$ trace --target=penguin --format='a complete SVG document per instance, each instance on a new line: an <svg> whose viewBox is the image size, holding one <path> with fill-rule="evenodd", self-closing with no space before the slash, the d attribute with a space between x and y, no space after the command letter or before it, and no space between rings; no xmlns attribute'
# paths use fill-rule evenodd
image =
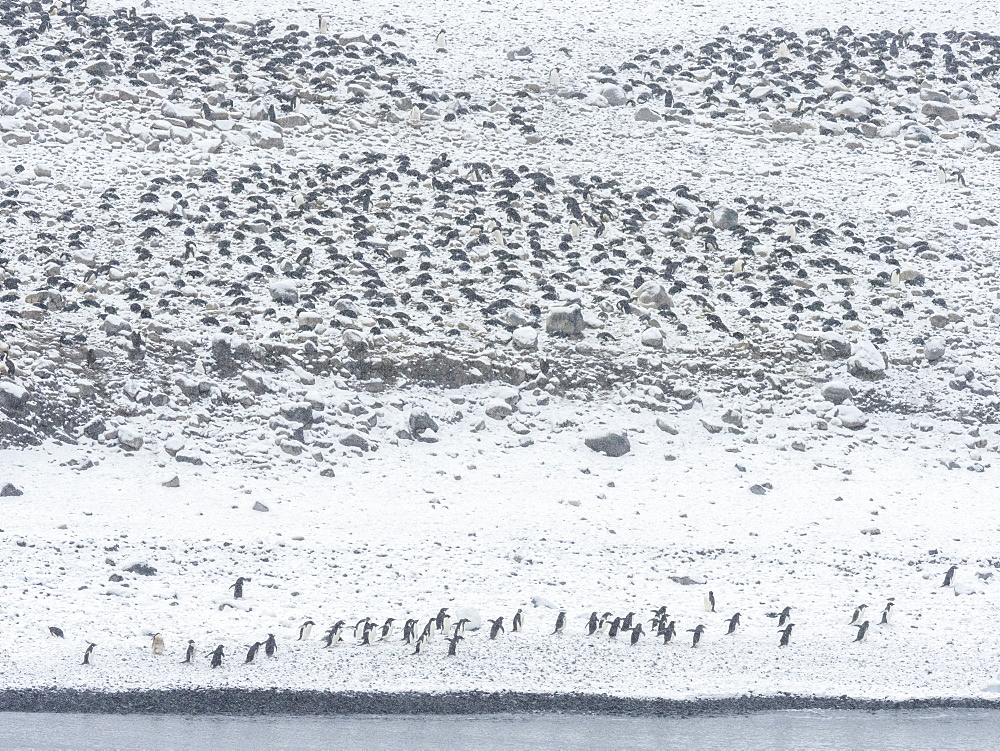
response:
<svg viewBox="0 0 1000 751"><path fill-rule="evenodd" d="M727 635L731 635L735 633L737 627L740 623L740 613L737 613L729 619L725 619L729 624L727 632Z"/></svg>
<svg viewBox="0 0 1000 751"><path fill-rule="evenodd" d="M579 240L581 233L581 229L580 224L576 220L572 220L569 224L569 233L571 237L574 241Z"/></svg>
<svg viewBox="0 0 1000 751"><path fill-rule="evenodd" d="M456 635L448 640L449 643L448 656L457 656L457 647L459 642L465 638L460 635Z"/></svg>
<svg viewBox="0 0 1000 751"><path fill-rule="evenodd" d="M779 627L783 627L790 618L790 613L791 607L787 605L779 614L779 621L778 623Z"/></svg>
<svg viewBox="0 0 1000 751"><path fill-rule="evenodd" d="M958 169L953 169L950 174L950 178L964 188L966 185L963 172Z"/></svg>
<svg viewBox="0 0 1000 751"><path fill-rule="evenodd" d="M412 655L417 655L422 653L426 644L426 640L422 637L416 641L415 645L415 649Z"/></svg>
<svg viewBox="0 0 1000 751"><path fill-rule="evenodd" d="M378 626L374 623L371 622L366 624L363 632L362 637L361 646L372 646L371 637L371 633Z"/></svg>
<svg viewBox="0 0 1000 751"><path fill-rule="evenodd" d="M340 630L343 626L345 622L344 621L340 621L330 628L325 634L323 638L325 647L330 648L336 646L341 641Z"/></svg>
<svg viewBox="0 0 1000 751"><path fill-rule="evenodd" d="M866 639L869 626L869 621L866 620L862 623L856 626L858 628L858 632L857 637L853 640L856 642L860 642Z"/></svg>
<svg viewBox="0 0 1000 751"><path fill-rule="evenodd" d="M380 633L379 641L387 641L392 636L393 630L394 618L388 618L381 628Z"/></svg>
<svg viewBox="0 0 1000 751"><path fill-rule="evenodd" d="M849 625L855 625L863 618L867 605L863 604L855 609L852 619Z"/></svg>
<svg viewBox="0 0 1000 751"><path fill-rule="evenodd" d="M633 612L629 612L626 616L621 625L620 630L625 631L631 630L633 626L633 619L636 614Z"/></svg>
<svg viewBox="0 0 1000 751"><path fill-rule="evenodd" d="M704 598L704 606L706 611L711 612L715 612L715 607L716 603L713 591L709 591Z"/></svg>
<svg viewBox="0 0 1000 751"><path fill-rule="evenodd" d="M162 655L164 651L164 641L161 633L157 633L153 635L151 647L153 655Z"/></svg>
<svg viewBox="0 0 1000 751"><path fill-rule="evenodd" d="M245 664L252 664L255 660L260 647L262 646L262 642L255 642L249 649L246 656Z"/></svg>
<svg viewBox="0 0 1000 751"><path fill-rule="evenodd" d="M588 631L588 635L592 636L597 632L599 625L599 621L598 616L595 610L591 615L587 625Z"/></svg>
<svg viewBox="0 0 1000 751"><path fill-rule="evenodd" d="M319 16L318 23L318 34L325 34L328 28L328 20L323 16Z"/></svg>
<svg viewBox="0 0 1000 751"><path fill-rule="evenodd" d="M447 49L447 35L445 30L441 30L436 37L435 41L436 49L440 51Z"/></svg>
<svg viewBox="0 0 1000 751"><path fill-rule="evenodd" d="M518 633L523 631L524 621L524 617L522 609L519 608L512 620L512 632ZM562 612L561 616L565 614ZM558 618L557 620L557 627L558 625Z"/></svg>
<svg viewBox="0 0 1000 751"><path fill-rule="evenodd" d="M470 623L470 619L466 618L462 618L455 624L454 629L454 635L459 635L464 636L466 629L467 624Z"/></svg>
<svg viewBox="0 0 1000 751"><path fill-rule="evenodd" d="M937 169L937 174L938 182L942 184L946 183L948 178L948 173L944 168L939 165Z"/></svg>
<svg viewBox="0 0 1000 751"><path fill-rule="evenodd" d="M418 621L415 619L408 619L404 624L403 635L402 640L407 644L411 644L416 639L415 630Z"/></svg>
<svg viewBox="0 0 1000 751"><path fill-rule="evenodd" d="M91 659L93 651L96 646L96 643L89 643L89 644L84 654L82 665L92 665Z"/></svg>
<svg viewBox="0 0 1000 751"><path fill-rule="evenodd" d="M894 602L891 600L887 602L882 614L881 620L879 625L891 625L891 610L894 606Z"/></svg>
<svg viewBox="0 0 1000 751"><path fill-rule="evenodd" d="M276 656L277 647L275 638L273 634L269 634L264 646L265 646L265 653L268 657L272 657Z"/></svg>
<svg viewBox="0 0 1000 751"><path fill-rule="evenodd" d="M778 630L782 635L779 643L779 647L784 647L788 646L792 629L795 624L789 623L783 628Z"/></svg>
<svg viewBox="0 0 1000 751"><path fill-rule="evenodd" d="M566 619L567 611L560 611L557 617L554 632L553 630L552 635L558 634L562 634L564 630L566 623Z"/></svg>
<svg viewBox="0 0 1000 751"><path fill-rule="evenodd" d="M409 116L409 122L416 123L421 121L421 112L419 107L415 103L411 109Z"/></svg>
<svg viewBox="0 0 1000 751"><path fill-rule="evenodd" d="M425 626L421 634L420 639L428 642L431 640L436 622L436 618L431 618Z"/></svg>
<svg viewBox="0 0 1000 751"><path fill-rule="evenodd" d="M505 633L503 622L503 617L502 616L494 620L487 619L492 624L489 639L494 641L500 633Z"/></svg>
<svg viewBox="0 0 1000 751"><path fill-rule="evenodd" d="M643 628L641 623L635 626L632 630L630 641L630 645L634 647L638 642L640 638L644 633Z"/></svg>
<svg viewBox="0 0 1000 751"><path fill-rule="evenodd" d="M668 109L673 108L674 104L673 92L669 89L667 89L664 96L664 107Z"/></svg>
<svg viewBox="0 0 1000 751"><path fill-rule="evenodd" d="M611 623L609 630L609 638L616 639L621 628L621 618L616 617Z"/></svg>
<svg viewBox="0 0 1000 751"><path fill-rule="evenodd" d="M954 576L957 570L957 565L952 565L948 570L945 575L944 581L941 586L946 587L953 586L953 582Z"/></svg>
<svg viewBox="0 0 1000 751"><path fill-rule="evenodd" d="M305 621L299 630L299 635L298 640L308 640L311 633L312 627L316 624L310 619Z"/></svg>
<svg viewBox="0 0 1000 751"><path fill-rule="evenodd" d="M666 627L663 635L664 637L664 644L668 644L675 638L676 634L676 621L670 621Z"/></svg>
<svg viewBox="0 0 1000 751"><path fill-rule="evenodd" d="M697 647L706 628L704 625L699 624L695 629L689 629L686 631L693 633L693 638L692 647Z"/></svg>
<svg viewBox="0 0 1000 751"><path fill-rule="evenodd" d="M65 638L64 633L60 628L52 626L48 629L50 633L53 637Z"/></svg>
<svg viewBox="0 0 1000 751"><path fill-rule="evenodd" d="M441 608L438 613L435 620L435 627L438 632L446 634L450 627L450 618L447 613L448 609L446 608Z"/></svg>
<svg viewBox="0 0 1000 751"><path fill-rule="evenodd" d="M185 658L182 662L182 664L192 664L195 653L195 645L194 640L189 640L188 645L186 651Z"/></svg>
<svg viewBox="0 0 1000 751"><path fill-rule="evenodd" d="M243 584L251 581L251 578L239 577L234 585L229 588L234 590L234 599L238 600L243 598Z"/></svg>
<svg viewBox="0 0 1000 751"><path fill-rule="evenodd" d="M218 645L216 649L211 653L211 660L210 664L211 668L217 668L222 666L223 652L224 648L223 645Z"/></svg>
<svg viewBox="0 0 1000 751"><path fill-rule="evenodd" d="M548 78L548 82L549 86L554 88L559 86L561 81L561 71L559 67L555 67L550 70Z"/></svg>
<svg viewBox="0 0 1000 751"><path fill-rule="evenodd" d="M598 631L603 634L606 628L610 623L612 614L609 612L605 612L601 617L599 622Z"/></svg>
<svg viewBox="0 0 1000 751"><path fill-rule="evenodd" d="M357 622L354 628L354 638L361 638L367 626L371 619L367 617Z"/></svg>

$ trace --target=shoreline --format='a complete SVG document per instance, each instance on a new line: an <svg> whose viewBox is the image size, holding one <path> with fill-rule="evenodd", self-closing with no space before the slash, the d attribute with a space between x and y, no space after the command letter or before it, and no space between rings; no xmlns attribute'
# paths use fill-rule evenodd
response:
<svg viewBox="0 0 1000 751"><path fill-rule="evenodd" d="M115 692L68 689L0 689L0 712L114 714L255 715L480 715L540 713L573 714L596 714L639 717L749 714L785 710L837 710L872 711L936 709L1000 709L1000 700L969 697L946 697L896 700L804 695L751 695L683 700L574 693L487 692L434 693L347 692L217 689L179 689Z"/></svg>

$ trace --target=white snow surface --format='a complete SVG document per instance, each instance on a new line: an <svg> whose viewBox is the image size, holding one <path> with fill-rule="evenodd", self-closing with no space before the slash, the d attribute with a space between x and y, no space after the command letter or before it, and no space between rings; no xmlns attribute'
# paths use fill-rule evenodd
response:
<svg viewBox="0 0 1000 751"><path fill-rule="evenodd" d="M827 216L824 227L852 221L867 237L922 238L934 252L899 257L926 276L962 315L934 327L949 343L941 365L926 364L911 337L930 335L922 302L886 322L887 379L874 385L849 376L845 359L814 357L818 323L791 334L769 320L761 325L764 355L702 327L695 345L665 328L662 354L642 344L647 324L605 323L622 342L601 355L590 331L584 347L522 332L520 348L476 322L462 330L477 340L454 358L474 368L479 357L505 362L504 378L452 387L352 377L334 367L311 371L292 355L198 386L212 371L211 338L196 320L223 308L200 286L211 307L165 312L174 353L153 357L156 339L144 329L150 360L178 366L150 373L108 344L112 375L94 375L75 362L68 399L110 393L97 415L108 423L96 440L80 434L86 419L35 446L0 450L0 479L24 491L0 500L0 685L9 688L139 689L209 687L406 691L514 690L682 698L788 693L866 698L996 697L997 537L996 424L981 416L996 406L998 287L993 270L1000 175L996 154L963 132L996 121L996 78L979 91L987 121L937 122L929 144L903 138L783 134L754 112L739 122L636 123L632 107L592 108L545 90L552 67L561 67L561 87L590 94L602 64L618 67L642 49L705 44L718 35L775 28L938 31L987 29L995 14L985 3L731 2L314 2L304 6L157 0L139 12L295 23L311 31L322 14L331 32L375 33L386 23L408 31L395 39L419 64L399 73L447 92L470 91L472 102L526 106L542 139L530 143L499 114L497 132L466 121L378 124L363 115L333 125L307 103L316 131L285 130L282 150L237 143L213 151L179 137L153 152L124 137L131 114L88 100L90 127L116 133L103 141L78 131L64 142L2 143L0 177L41 203L48 229L66 205L89 213L111 185L132 202L119 215L134 245L136 198L160 174L198 175L213 167L224 179L196 198L204 202L250 164L280 161L287 170L371 150L409 154L419 168L444 151L454 160L546 170L555 176L602 174L629 186L656 185L665 196L676 183L728 206L738 196ZM482 630L469 634L452 659L439 636L421 656L398 640L363 648L355 639L325 650L318 637L337 620L431 618L442 606L506 618L508 633L491 642ZM58 332L59 324L26 315L23 329L5 335L19 370L0 377L13 394L44 392L50 371L68 372L55 350L30 347L31 335ZM650 616L662 604L678 623L678 643L584 635L591 611ZM283 341L333 346L343 360L363 349L420 359L428 338L386 339L350 328L311 336L286 327ZM567 389L541 375L540 356L572 363L570 355L627 365L622 384ZM82 252L61 271L79 285L70 295L108 295L121 308L102 322L109 341L127 340L117 325L145 326L109 275L82 281L93 261ZM870 421L859 431L845 429L817 389L831 379L849 384ZM45 281L38 260L16 258L42 241L26 234L1 247L11 274ZM632 451L612 459L585 448L583 437L599 429L626 430ZM281 327L258 316L272 301L265 283L248 293L255 328L236 332L260 344ZM153 277L167 256L181 257L186 237L174 231L129 284ZM416 440L400 434L412 409L425 409L439 427ZM242 665L247 647L272 632L279 657ZM792 606L792 644L779 649L776 621L767 614ZM872 625L866 642L854 643L851 613L864 602ZM861 278L892 268L842 253ZM551 635L558 610L531 605L534 597L569 611L565 634ZM308 408L318 417L296 436L288 408ZM935 165L962 170L968 187L937 182ZM206 654L221 643L228 654L223 669L210 670ZM520 607L528 616L525 633L509 634L509 621ZM189 638L199 648L195 665L179 664ZM228 588L240 575L252 579L237 602ZM98 341L98 325L81 311L79 327ZM857 345L867 338L869 323L843 332ZM744 624L730 637L722 621L738 611ZM103 261L123 242L106 239L96 250ZM500 400L513 411L498 420L485 411ZM895 606L891 625L876 625L889 598ZM295 641L306 619L316 621L310 641ZM152 655L152 634L163 633L167 653ZM14 163L38 166L32 179L18 178ZM137 562L157 569L151 577L124 571ZM144 440L137 451L118 444L130 432ZM511 61L506 52L528 45L534 56ZM96 643L93 666L79 664L89 641ZM91 0L89 13L112 12L117 5ZM685 629L708 626L697 649ZM940 586L950 565L959 566L953 587ZM702 596L713 591L718 612L705 612ZM448 50L436 52L434 38L444 27Z"/></svg>

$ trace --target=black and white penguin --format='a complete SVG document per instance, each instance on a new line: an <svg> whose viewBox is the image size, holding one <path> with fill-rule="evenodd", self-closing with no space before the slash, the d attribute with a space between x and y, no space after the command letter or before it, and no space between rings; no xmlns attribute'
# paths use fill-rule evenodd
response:
<svg viewBox="0 0 1000 751"><path fill-rule="evenodd" d="M416 638L415 629L418 622L417 619L407 619L404 624L402 640L407 644L411 644Z"/></svg>
<svg viewBox="0 0 1000 751"><path fill-rule="evenodd" d="M246 655L245 664L252 664L255 660L260 647L262 646L262 642L256 642L252 645L251 645Z"/></svg>
<svg viewBox="0 0 1000 751"><path fill-rule="evenodd" d="M379 641L387 641L392 636L394 629L394 618L387 618L380 631Z"/></svg>
<svg viewBox="0 0 1000 751"><path fill-rule="evenodd" d="M687 630L688 632L693 633L693 640L692 647L697 647L706 628L704 625L699 624L696 628Z"/></svg>
<svg viewBox="0 0 1000 751"><path fill-rule="evenodd" d="M435 627L438 632L446 635L450 628L450 617L448 614L448 608L441 608L438 613L435 620Z"/></svg>
<svg viewBox="0 0 1000 751"><path fill-rule="evenodd" d="M512 632L519 633L523 631L524 623L524 619L523 610L519 608L516 613L512 620Z"/></svg>
<svg viewBox="0 0 1000 751"><path fill-rule="evenodd" d="M795 624L787 623L783 629L779 629L779 631L782 635L779 643L779 647L783 647L788 646L792 629Z"/></svg>
<svg viewBox="0 0 1000 751"><path fill-rule="evenodd" d="M371 635L374 630L379 627L374 623L369 622L365 626L362 636L361 645L364 646L372 646Z"/></svg>
<svg viewBox="0 0 1000 751"><path fill-rule="evenodd" d="M243 584L252 580L249 578L243 577L239 577L234 585L229 588L234 590L234 599L243 599Z"/></svg>
<svg viewBox="0 0 1000 751"><path fill-rule="evenodd" d="M610 625L611 621L612 613L606 611L601 617L599 622L598 631L603 634L606 628Z"/></svg>
<svg viewBox="0 0 1000 751"><path fill-rule="evenodd" d="M358 639L362 636L370 621L370 618L367 617L357 622L354 628L354 638Z"/></svg>
<svg viewBox="0 0 1000 751"><path fill-rule="evenodd" d="M611 623L608 634L609 638L616 639L621 628L621 617L615 617Z"/></svg>
<svg viewBox="0 0 1000 751"><path fill-rule="evenodd" d="M891 625L891 617L892 619L891 611L894 606L894 602L891 600L887 602L882 614L880 625Z"/></svg>
<svg viewBox="0 0 1000 751"><path fill-rule="evenodd" d="M704 607L706 611L711 612L715 612L716 603L713 591L709 591L704 598Z"/></svg>
<svg viewBox="0 0 1000 751"><path fill-rule="evenodd" d="M264 646L265 646L265 653L268 657L272 657L276 656L277 647L275 638L273 634L269 634Z"/></svg>
<svg viewBox="0 0 1000 751"><path fill-rule="evenodd" d="M500 633L505 633L505 629L503 623L503 617L501 616L495 620L487 619L492 624L491 627L489 639L494 641Z"/></svg>
<svg viewBox="0 0 1000 751"><path fill-rule="evenodd" d="M325 34L328 28L328 22L327 18L323 16L319 16L318 21L318 34Z"/></svg>
<svg viewBox="0 0 1000 751"><path fill-rule="evenodd" d="M740 624L740 613L737 613L729 619L724 620L729 624L728 626L727 635L733 635Z"/></svg>
<svg viewBox="0 0 1000 751"><path fill-rule="evenodd" d="M448 656L457 656L457 648L458 644L464 637L460 635L456 635L448 640L449 643Z"/></svg>
<svg viewBox="0 0 1000 751"><path fill-rule="evenodd" d="M84 654L82 665L88 665L92 664L92 657L93 651L96 646L96 643L89 643L89 644Z"/></svg>
<svg viewBox="0 0 1000 751"><path fill-rule="evenodd" d="M619 630L623 631L627 631L632 629L634 616L637 615L633 612L629 612L624 619Z"/></svg>
<svg viewBox="0 0 1000 751"><path fill-rule="evenodd" d="M599 619L596 611L593 611L587 624L588 631L588 635L593 635L597 632L599 625Z"/></svg>
<svg viewBox="0 0 1000 751"><path fill-rule="evenodd" d="M561 71L559 67L555 67L550 70L548 78L548 82L549 86L554 88L559 86L561 82Z"/></svg>
<svg viewBox="0 0 1000 751"><path fill-rule="evenodd" d="M211 654L211 660L210 664L211 668L217 668L222 666L223 655L224 649L223 645L218 645L216 649Z"/></svg>
<svg viewBox="0 0 1000 751"><path fill-rule="evenodd" d="M945 575L944 581L941 586L946 587L953 586L953 582L954 576L957 570L957 565L952 565L948 570Z"/></svg>
<svg viewBox="0 0 1000 751"><path fill-rule="evenodd" d="M53 637L65 638L64 632L58 627L53 626L48 629L50 633Z"/></svg>
<svg viewBox="0 0 1000 751"><path fill-rule="evenodd" d="M667 625L664 631L663 636L664 640L664 644L668 644L675 638L676 634L676 621L670 621Z"/></svg>
<svg viewBox="0 0 1000 751"><path fill-rule="evenodd" d="M630 639L630 644L634 647L638 642L640 638L644 633L643 628L641 623L633 627Z"/></svg>
<svg viewBox="0 0 1000 751"><path fill-rule="evenodd" d="M189 640L188 645L186 649L185 658L182 662L182 664L192 664L196 652L195 649L195 644L194 640Z"/></svg>
<svg viewBox="0 0 1000 751"><path fill-rule="evenodd" d="M316 624L310 619L305 621L299 630L299 635L298 640L308 640L311 633L312 627Z"/></svg>
<svg viewBox="0 0 1000 751"><path fill-rule="evenodd" d="M937 169L937 174L938 182L942 184L946 183L948 180L948 173L943 167L939 165Z"/></svg>
<svg viewBox="0 0 1000 751"><path fill-rule="evenodd" d="M414 653L413 651L412 655L417 655L422 653L428 641L422 637L416 640Z"/></svg>
<svg viewBox="0 0 1000 751"><path fill-rule="evenodd" d="M436 37L435 43L437 50L447 50L447 35L445 30L441 30Z"/></svg>
<svg viewBox="0 0 1000 751"><path fill-rule="evenodd" d="M454 629L454 635L459 636L464 636L466 629L467 625L471 622L469 618L462 618L455 624Z"/></svg>
<svg viewBox="0 0 1000 751"><path fill-rule="evenodd" d="M164 651L164 641L161 633L155 633L152 639L151 647L153 655L162 655Z"/></svg>
<svg viewBox="0 0 1000 751"><path fill-rule="evenodd" d="M323 638L325 648L335 647L341 640L340 632L346 622L342 620L332 626L325 634Z"/></svg>
<svg viewBox="0 0 1000 751"><path fill-rule="evenodd" d="M858 628L858 632L857 636L854 641L857 642L865 641L869 627L869 621L866 620L862 623L856 626Z"/></svg>
<svg viewBox="0 0 1000 751"><path fill-rule="evenodd" d="M849 625L857 625L863 617L867 606L866 604L862 604L856 608L853 614L852 619Z"/></svg>
<svg viewBox="0 0 1000 751"><path fill-rule="evenodd" d="M557 618L554 631L552 633L553 635L558 634L562 634L565 628L567 611L560 611Z"/></svg>
<svg viewBox="0 0 1000 751"><path fill-rule="evenodd" d="M791 607L787 605L779 614L779 621L778 623L779 627L783 627L786 624L790 617L790 613Z"/></svg>
<svg viewBox="0 0 1000 751"><path fill-rule="evenodd" d="M425 641L425 642L429 642L431 640L436 624L436 618L431 618L425 626L419 638Z"/></svg>

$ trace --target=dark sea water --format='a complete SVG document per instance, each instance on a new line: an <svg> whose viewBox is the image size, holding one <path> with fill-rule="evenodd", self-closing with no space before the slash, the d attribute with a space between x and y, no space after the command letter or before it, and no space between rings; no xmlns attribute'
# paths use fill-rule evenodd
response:
<svg viewBox="0 0 1000 751"><path fill-rule="evenodd" d="M546 714L532 715L267 717L0 713L0 750L17 749L144 750L183 749L194 751L271 751L279 749L405 749L415 751L422 749L688 749L883 749L899 751L1000 748L1000 710L945 709L864 712L829 710L779 711L740 715L655 718Z"/></svg>

